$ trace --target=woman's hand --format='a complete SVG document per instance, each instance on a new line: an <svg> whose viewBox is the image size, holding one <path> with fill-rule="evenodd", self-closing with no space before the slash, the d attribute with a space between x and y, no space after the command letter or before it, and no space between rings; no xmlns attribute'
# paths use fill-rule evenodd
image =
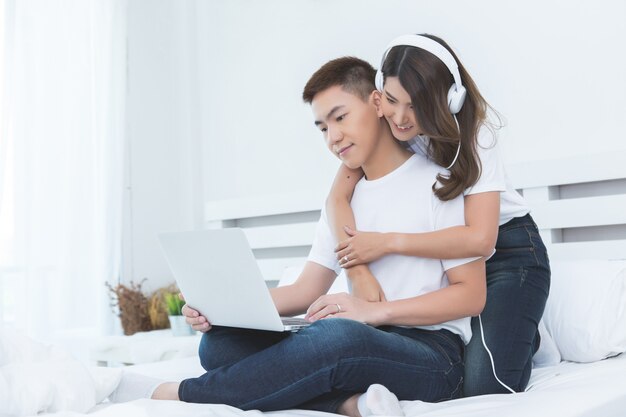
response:
<svg viewBox="0 0 626 417"><path fill-rule="evenodd" d="M385 234L376 232L365 232L357 231L345 226L344 230L351 237L340 242L335 249L336 255L342 268L349 268L357 265L366 264L378 259L387 254L387 239Z"/></svg>
<svg viewBox="0 0 626 417"><path fill-rule="evenodd" d="M191 325L192 329L204 333L208 332L212 326L208 321L206 317L202 316L198 311L193 309L186 304L185 304L181 310L187 324ZM181 292L178 296L183 300L185 300Z"/></svg>
<svg viewBox="0 0 626 417"><path fill-rule="evenodd" d="M380 319L383 303L379 303L368 302L357 298L346 293L338 293L340 294L324 295L318 298L309 308L305 317L309 321L314 322L320 319L331 318L344 318L357 321L374 326L382 324Z"/></svg>

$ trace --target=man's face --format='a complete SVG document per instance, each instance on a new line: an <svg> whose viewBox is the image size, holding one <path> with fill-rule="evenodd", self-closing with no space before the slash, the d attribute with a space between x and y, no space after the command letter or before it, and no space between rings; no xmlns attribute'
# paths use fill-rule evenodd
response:
<svg viewBox="0 0 626 417"><path fill-rule="evenodd" d="M377 143L380 132L379 118L373 96L370 96L369 100L365 102L357 96L345 91L339 86L334 86L315 95L311 103L316 126L322 132L329 150L335 155L347 166L354 169L362 166L369 158Z"/></svg>

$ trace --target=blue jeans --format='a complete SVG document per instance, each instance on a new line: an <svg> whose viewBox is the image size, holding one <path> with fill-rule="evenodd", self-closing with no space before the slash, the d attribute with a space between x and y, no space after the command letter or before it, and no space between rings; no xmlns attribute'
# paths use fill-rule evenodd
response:
<svg viewBox="0 0 626 417"><path fill-rule="evenodd" d="M510 221L500 227L494 256L487 261L487 298L486 305L481 315L483 324L485 341L493 356L497 377L516 392L523 391L528 383L532 367L532 358L539 346L538 323L542 317L550 286L550 267L546 249L539 234L537 227L530 214ZM472 321L472 339L466 348L464 386L464 396L510 392L494 378L490 360L481 340L479 320L476 316Z"/></svg>
<svg viewBox="0 0 626 417"><path fill-rule="evenodd" d="M435 331L387 326L377 328L351 320L332 318L318 321L296 333L280 333L224 327L215 327L203 336L199 351L202 366L207 372L199 377L182 381L179 388L179 396L182 401L201 403L226 404L245 410L256 409L266 411L297 408L331 412L336 412L339 406L354 394L365 392L372 383L384 384L402 400L440 401L459 397L462 383L464 346L459 336L446 330Z"/></svg>

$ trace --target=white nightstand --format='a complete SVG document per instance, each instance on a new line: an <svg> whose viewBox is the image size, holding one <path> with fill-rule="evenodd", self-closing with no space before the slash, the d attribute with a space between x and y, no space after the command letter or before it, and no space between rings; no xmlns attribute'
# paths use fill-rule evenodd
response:
<svg viewBox="0 0 626 417"><path fill-rule="evenodd" d="M129 365L156 362L176 358L194 356L198 355L198 348L202 333L197 333L191 336L177 337L173 336L170 329L140 332L130 336L111 336L99 338L90 345L90 358L100 366L107 366L117 364Z"/></svg>

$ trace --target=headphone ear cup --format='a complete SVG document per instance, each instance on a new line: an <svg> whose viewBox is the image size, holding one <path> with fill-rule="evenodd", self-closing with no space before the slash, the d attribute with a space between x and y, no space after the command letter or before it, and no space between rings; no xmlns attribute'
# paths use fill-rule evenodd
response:
<svg viewBox="0 0 626 417"><path fill-rule="evenodd" d="M457 85L453 84L450 88L448 92L448 97L447 95L449 109L452 114L457 114L463 106L464 101L466 97L466 91L465 87L461 86L457 89Z"/></svg>
<svg viewBox="0 0 626 417"><path fill-rule="evenodd" d="M384 77L382 72L379 68L379 70L377 70L375 78L375 85L378 90L382 92L383 91Z"/></svg>

